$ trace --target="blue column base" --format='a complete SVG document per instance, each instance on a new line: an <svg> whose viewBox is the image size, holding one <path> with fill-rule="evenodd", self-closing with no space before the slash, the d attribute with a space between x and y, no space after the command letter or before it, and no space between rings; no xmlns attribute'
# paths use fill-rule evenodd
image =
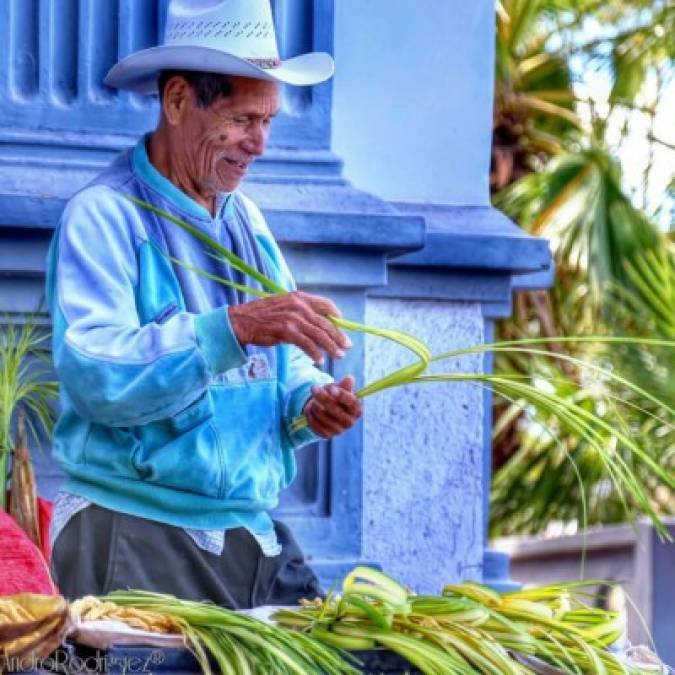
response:
<svg viewBox="0 0 675 675"><path fill-rule="evenodd" d="M501 593L517 590L522 588L522 583L510 579L510 559L508 554L490 549L485 549L483 560L483 583Z"/></svg>

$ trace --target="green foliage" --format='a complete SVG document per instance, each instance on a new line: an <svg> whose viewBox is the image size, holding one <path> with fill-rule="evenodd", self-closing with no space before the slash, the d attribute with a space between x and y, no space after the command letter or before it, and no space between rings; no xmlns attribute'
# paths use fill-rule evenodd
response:
<svg viewBox="0 0 675 675"><path fill-rule="evenodd" d="M533 383L545 381L561 400L593 412L598 417L621 426L625 434L634 439L662 471L655 472L614 434L596 426L601 451L573 429L560 425L559 420L542 409L529 408L525 416L519 415L521 407L511 403L498 420L494 433L497 442L515 419L518 429L518 441L516 452L494 475L491 494L491 534L495 536L517 533L538 533L553 521L589 524L620 522L644 512L644 507L615 478L615 467L621 464L643 488L651 509L660 514L675 514L675 491L658 474L675 476L675 351L642 340L643 336L671 341L675 335L675 321L672 310L675 299L675 256L662 245L636 255L635 263L625 265L630 287L614 283L606 295L604 330L627 338L634 337L635 341L618 339L606 345L579 342L574 346L583 363L595 363L601 371L594 371L577 363L571 370L566 359L556 357L513 360L512 356L498 360L497 372L520 372ZM577 314L568 311L569 304L555 320L560 325L573 327ZM619 377L634 386L609 386L607 372Z"/></svg>
<svg viewBox="0 0 675 675"><path fill-rule="evenodd" d="M47 378L51 370L49 356L46 346L49 336L38 328L30 317L27 322L18 326L9 321L0 331L0 507L5 508L5 486L7 478L7 468L9 456L14 445L13 427L18 411L22 408L26 413L26 424L34 440L38 442L40 433L50 434L53 426L53 415L50 405L58 394L58 383Z"/></svg>
<svg viewBox="0 0 675 675"><path fill-rule="evenodd" d="M265 623L247 615L210 604L179 599L169 595L133 590L116 590L105 596L103 600L122 606L148 610L170 618L178 625L188 647L195 655L204 673L208 675L214 672L209 661L209 655L215 661L218 667L216 671L228 675L253 675L265 673L277 673L281 675L310 675L314 673L324 673L328 675L358 675L358 671L332 647L323 643L313 636Z"/></svg>
<svg viewBox="0 0 675 675"><path fill-rule="evenodd" d="M572 88L571 75L565 59L559 55L541 49L546 37L539 20L546 11L546 3L534 0L506 0L497 5L496 73L493 142L493 174L490 181L493 188L498 189L532 169L533 164L562 150L560 139L574 133L581 125L574 109L575 96Z"/></svg>
<svg viewBox="0 0 675 675"><path fill-rule="evenodd" d="M655 2L646 4L647 18L637 26L620 32L613 40L611 56L611 65L614 81L610 99L613 103L631 102L635 100L645 85L650 68L675 58L675 6L671 3L660 3Z"/></svg>
<svg viewBox="0 0 675 675"><path fill-rule="evenodd" d="M494 203L530 232L550 240L559 266L579 270L588 276L596 307L600 306L603 290L612 282L624 284L628 281L625 263L641 250L654 248L660 240L659 233L640 211L636 210L622 190L620 168L603 148L594 147L580 152L563 154L553 159L544 170L529 175L508 187L494 199Z"/></svg>
<svg viewBox="0 0 675 675"><path fill-rule="evenodd" d="M556 281L550 293L525 293L516 298L516 317L500 323L499 335L504 338L546 337L552 356L499 354L495 363L497 373L520 373L530 385L551 387L551 395L592 412L634 438L666 475L675 475L673 416L675 365L673 351L639 341L644 338L673 339L673 246L624 190L621 167L604 138L615 108L636 109L650 73L660 76L673 67L675 7L662 1L526 0L499 5L498 14L495 144L498 148L505 135L498 123L502 118L504 90L518 93L528 81L512 77L528 63L557 63L559 71L571 74L571 57L581 57L587 65L603 69L611 76L612 92L603 118L591 103L589 120L578 126L553 126L550 121L561 116L534 108L510 133L513 146L527 151L517 156L520 168L492 183L499 190L493 201L529 232L549 239L556 264ZM596 444L542 409L504 398L496 400L495 449L496 463L492 489L491 531L493 535L540 531L553 521L588 523L613 522L633 517L644 509L613 475L616 465L623 466L649 494L650 507L657 513L675 513L673 491L611 433L596 425ZM561 343L555 336L588 334L631 337L638 340L608 344ZM615 373L650 395L618 387L607 388L607 379L568 358L601 365L604 371ZM579 102L569 76L567 88L558 75L556 96L576 112ZM534 146L527 131L548 125L552 137L546 146ZM529 27L507 42L502 24L521 25L526 18ZM596 39L588 40L590 24L603 28ZM493 168L500 158L493 153ZM651 135L644 143L657 142Z"/></svg>

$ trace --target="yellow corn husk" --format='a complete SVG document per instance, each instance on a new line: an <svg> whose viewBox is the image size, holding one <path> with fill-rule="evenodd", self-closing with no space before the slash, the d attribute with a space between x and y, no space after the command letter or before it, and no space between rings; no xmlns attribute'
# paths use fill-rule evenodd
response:
<svg viewBox="0 0 675 675"><path fill-rule="evenodd" d="M150 632L168 634L181 632L181 623L163 613L136 608L120 606L113 602L105 602L94 596L86 596L73 602L70 606L72 615L83 621L93 621L107 619L120 621L134 628Z"/></svg>
<svg viewBox="0 0 675 675"><path fill-rule="evenodd" d="M40 550L41 546L36 482L28 444L28 434L26 426L25 409L19 412L17 424L17 438L15 446L12 452L12 465L10 481L11 490L10 513L17 523L36 547Z"/></svg>
<svg viewBox="0 0 675 675"><path fill-rule="evenodd" d="M67 601L60 596L50 596L35 594L19 594L0 598L0 657L15 657L25 659L46 657L50 653L60 644L70 625L70 620Z"/></svg>

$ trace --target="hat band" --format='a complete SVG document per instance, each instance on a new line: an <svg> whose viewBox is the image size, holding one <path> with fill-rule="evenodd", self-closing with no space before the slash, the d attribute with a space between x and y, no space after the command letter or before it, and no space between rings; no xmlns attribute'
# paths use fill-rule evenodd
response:
<svg viewBox="0 0 675 675"><path fill-rule="evenodd" d="M265 69L272 69L280 67L282 65L282 61L278 58L246 58L245 60L255 66Z"/></svg>

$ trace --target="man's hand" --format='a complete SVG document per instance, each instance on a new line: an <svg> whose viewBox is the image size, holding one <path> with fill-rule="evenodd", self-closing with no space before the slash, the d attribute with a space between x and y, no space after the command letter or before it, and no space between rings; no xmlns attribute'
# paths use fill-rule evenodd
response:
<svg viewBox="0 0 675 675"><path fill-rule="evenodd" d="M330 438L343 432L352 426L358 420L362 413L361 401L353 394L354 376L347 376L339 383L322 386L316 385L312 388L312 396L306 404L304 410L310 428L316 433L325 438Z"/></svg>
<svg viewBox="0 0 675 675"><path fill-rule="evenodd" d="M273 346L284 343L294 344L304 351L316 363L323 363L322 349L336 358L343 358L345 349L352 347L349 339L324 317L331 315L337 317L341 316L339 309L329 299L301 292L294 292L232 306L228 308L231 325L240 345Z"/></svg>

